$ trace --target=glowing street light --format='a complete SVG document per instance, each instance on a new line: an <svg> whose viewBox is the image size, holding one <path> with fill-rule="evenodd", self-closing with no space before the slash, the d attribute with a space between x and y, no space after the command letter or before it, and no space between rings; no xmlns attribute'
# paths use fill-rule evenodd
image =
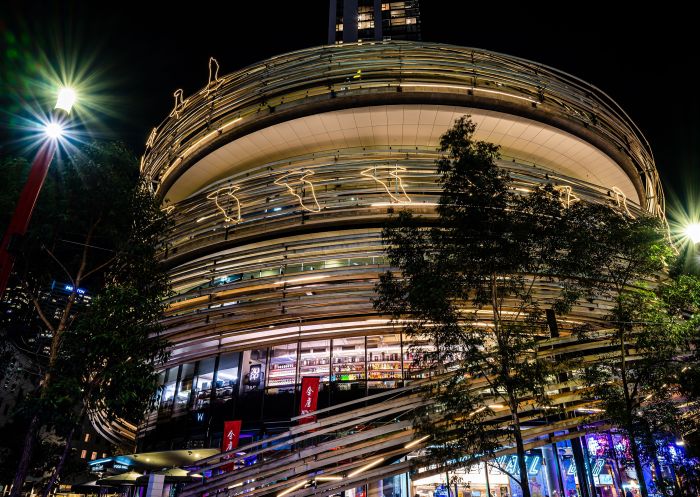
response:
<svg viewBox="0 0 700 497"><path fill-rule="evenodd" d="M54 109L59 109L65 111L68 115L71 110L77 99L77 94L75 90L71 88L67 87L62 87L59 91L56 104Z"/></svg>
<svg viewBox="0 0 700 497"><path fill-rule="evenodd" d="M55 122L49 122L44 128L44 132L47 137L54 140L61 138L63 134L63 127L59 123Z"/></svg>
<svg viewBox="0 0 700 497"><path fill-rule="evenodd" d="M686 226L684 232L685 236L689 238L692 243L696 244L700 243L700 223L693 223Z"/></svg>
<svg viewBox="0 0 700 497"><path fill-rule="evenodd" d="M38 197L48 172L49 167L55 153L58 141L63 135L64 128L55 118L60 116L53 115L54 119L50 120L44 127L44 137L50 139L44 140L34 158L28 178L22 190L12 218L0 244L0 299L4 294L19 246L21 240L26 232ZM76 92L70 88L64 87L59 90L57 101L55 108L68 114L76 101Z"/></svg>

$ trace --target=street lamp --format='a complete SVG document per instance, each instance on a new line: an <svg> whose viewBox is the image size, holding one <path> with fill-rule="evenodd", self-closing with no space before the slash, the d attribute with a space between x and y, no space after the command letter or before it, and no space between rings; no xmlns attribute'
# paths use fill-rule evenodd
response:
<svg viewBox="0 0 700 497"><path fill-rule="evenodd" d="M700 243L700 223L693 223L686 226L684 232L685 236L688 237L693 244L697 244Z"/></svg>
<svg viewBox="0 0 700 497"><path fill-rule="evenodd" d="M56 118L61 117L54 112L54 118L44 126L44 134L47 139L43 142L33 161L27 181L22 190L12 218L0 245L0 300L4 294L12 268L19 243L26 232L35 205L57 147L57 143L63 134L63 127ZM62 113L68 114L76 100L76 92L69 88L60 88L55 108Z"/></svg>

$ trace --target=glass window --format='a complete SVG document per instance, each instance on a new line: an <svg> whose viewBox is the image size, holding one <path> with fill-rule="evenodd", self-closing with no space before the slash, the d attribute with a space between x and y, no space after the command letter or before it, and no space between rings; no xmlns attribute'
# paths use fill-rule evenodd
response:
<svg viewBox="0 0 700 497"><path fill-rule="evenodd" d="M190 396L192 392L194 373L194 363L182 365L182 370L180 376L180 380L178 384L177 393L175 404L175 409L185 409L188 405L190 400Z"/></svg>
<svg viewBox="0 0 700 497"><path fill-rule="evenodd" d="M236 352L235 353L225 354L220 357L218 370L216 375L215 384L216 391L214 396L218 399L226 399L231 398L238 389L239 379L239 375L240 353Z"/></svg>
<svg viewBox="0 0 700 497"><path fill-rule="evenodd" d="M271 349L269 374L267 387L287 387L292 390L295 384L297 364L297 343L276 346Z"/></svg>
<svg viewBox="0 0 700 497"><path fill-rule="evenodd" d="M328 382L330 373L330 340L319 340L317 341L302 342L301 347L299 374L298 383L305 376L318 376L321 382Z"/></svg>
<svg viewBox="0 0 700 497"><path fill-rule="evenodd" d="M348 338L333 339L333 345L332 358L333 362L332 369L332 380L340 383L351 382L365 379L365 337L352 337Z"/></svg>
<svg viewBox="0 0 700 497"><path fill-rule="evenodd" d="M267 354L267 348L262 349L255 349L243 352L242 369L242 377L241 392L247 392L264 389L265 381Z"/></svg>
<svg viewBox="0 0 700 497"><path fill-rule="evenodd" d="M367 336L367 348L368 378L371 382L368 388L393 388L398 386L397 381L402 379L402 366L401 339L399 334L386 335Z"/></svg>
<svg viewBox="0 0 700 497"><path fill-rule="evenodd" d="M163 386L163 390L160 407L163 409L171 408L173 403L175 391L177 375L178 371L178 367L172 367L167 370L165 376L165 381Z"/></svg>
<svg viewBox="0 0 700 497"><path fill-rule="evenodd" d="M210 396L213 385L214 379L215 358L208 358L199 362L199 367L197 376L194 381L194 409L198 410L206 406L210 403Z"/></svg>

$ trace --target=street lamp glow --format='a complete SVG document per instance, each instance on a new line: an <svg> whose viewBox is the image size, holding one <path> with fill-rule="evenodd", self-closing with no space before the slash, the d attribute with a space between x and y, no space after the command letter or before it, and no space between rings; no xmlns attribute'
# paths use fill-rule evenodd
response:
<svg viewBox="0 0 700 497"><path fill-rule="evenodd" d="M685 227L684 234L695 244L700 243L700 223L692 223Z"/></svg>
<svg viewBox="0 0 700 497"><path fill-rule="evenodd" d="M55 140L61 137L63 133L63 129L61 125L55 122L50 122L45 126L44 131L45 135L50 138Z"/></svg>
<svg viewBox="0 0 700 497"><path fill-rule="evenodd" d="M72 107L75 103L77 98L76 92L72 88L64 87L59 90L59 91L55 109L59 109L63 110L67 113L70 113Z"/></svg>

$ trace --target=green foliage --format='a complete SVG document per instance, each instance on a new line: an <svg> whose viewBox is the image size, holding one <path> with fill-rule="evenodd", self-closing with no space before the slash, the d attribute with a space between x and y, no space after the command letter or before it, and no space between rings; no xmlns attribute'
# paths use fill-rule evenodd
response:
<svg viewBox="0 0 700 497"><path fill-rule="evenodd" d="M431 449L437 462L461 457L465 464L477 457L487 456L505 444L516 443L521 474L526 474L520 416L526 405L542 410L550 407L546 385L553 383L564 366L538 356L539 344L550 335L543 314L548 307L563 313L593 288L598 259L607 256L604 250L591 251L586 230L601 229L600 222L594 219L595 212L613 212L606 206L592 207L582 203L566 208L553 184L539 185L524 196L512 186L508 172L496 166L499 148L492 144L473 140L475 124L463 117L441 139L442 158L437 161L443 191L438 208L439 219L432 228L423 227L421 220L404 211L383 232L390 262L401 271L399 275L389 272L381 275L375 307L402 325L417 349L422 366L434 368L441 381L429 397L436 402L423 416L421 428L433 436ZM560 291L543 300L537 292L538 284L551 284ZM486 406L503 402L511 412L504 420ZM526 477L521 484L525 496L529 495Z"/></svg>

